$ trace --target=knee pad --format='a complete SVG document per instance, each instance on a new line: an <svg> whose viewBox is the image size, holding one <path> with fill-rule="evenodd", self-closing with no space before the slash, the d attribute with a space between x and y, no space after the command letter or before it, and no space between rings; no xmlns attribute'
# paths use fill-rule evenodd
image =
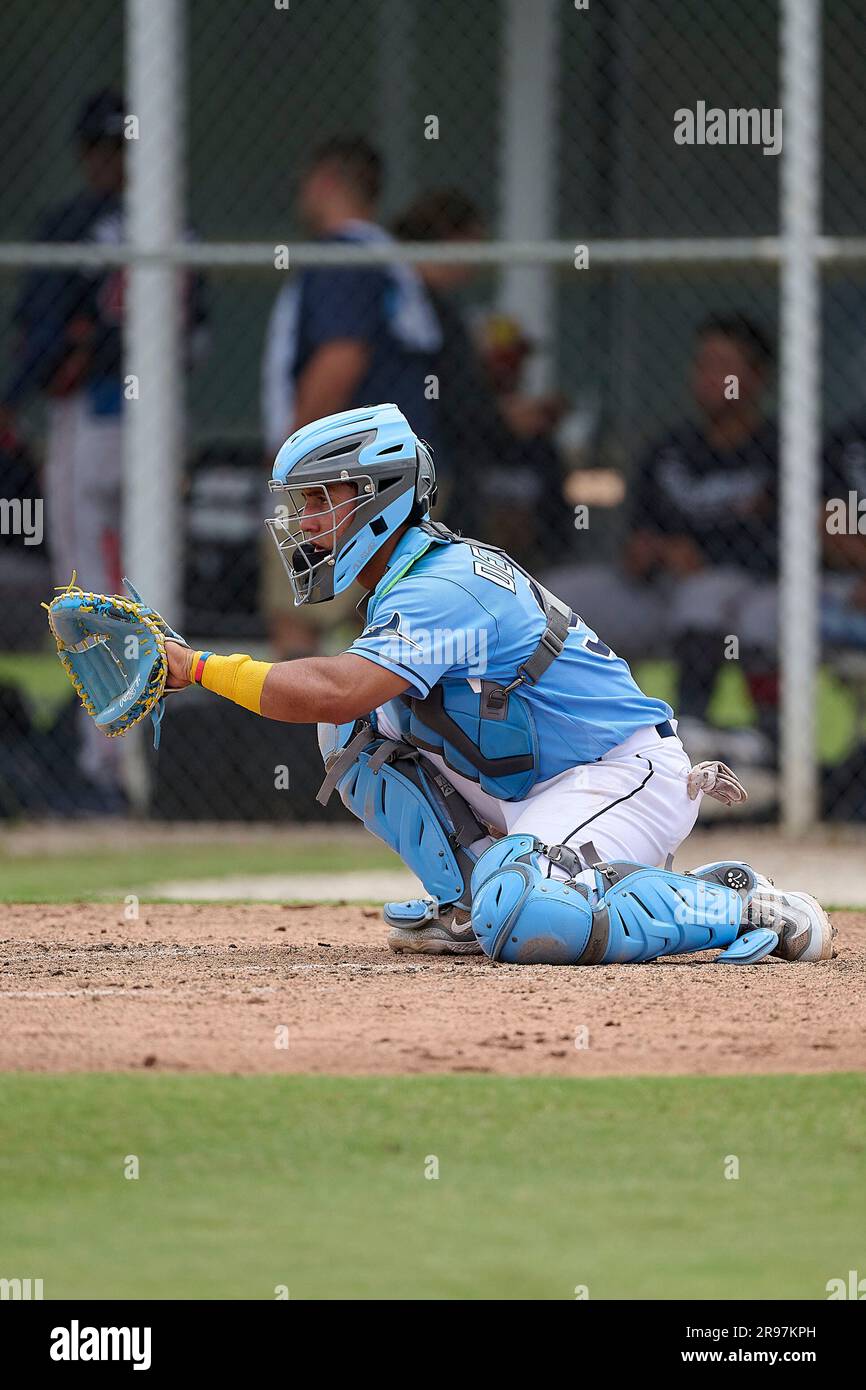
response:
<svg viewBox="0 0 866 1390"><path fill-rule="evenodd" d="M468 849L468 843L486 834L463 799L440 774L426 771L415 756L395 756L391 761L380 762L375 758L382 740L370 743L336 785L343 804L364 823L365 827L396 851L438 903L469 908L469 880L477 857Z"/></svg>
<svg viewBox="0 0 866 1390"><path fill-rule="evenodd" d="M532 835L522 834L501 837L478 857L471 879L472 904L471 913L472 927L485 955L507 963L577 964L586 954L592 934L593 918L589 888L545 877L541 862L545 846Z"/></svg>
<svg viewBox="0 0 866 1390"><path fill-rule="evenodd" d="M696 874L681 874L631 863L601 864L594 869L596 887L546 878L545 846L531 835L512 835L499 840L480 856L472 875L472 925L483 951L491 958L511 963L588 964L641 962L664 956L732 946L739 935L746 905L755 887L755 876L745 865L718 864Z"/></svg>

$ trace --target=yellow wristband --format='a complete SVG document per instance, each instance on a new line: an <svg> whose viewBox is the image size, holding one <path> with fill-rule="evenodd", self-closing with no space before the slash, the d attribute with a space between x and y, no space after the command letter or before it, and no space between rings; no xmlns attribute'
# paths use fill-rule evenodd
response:
<svg viewBox="0 0 866 1390"><path fill-rule="evenodd" d="M271 663L254 660L250 655L238 654L223 656L213 654L195 653L196 658L205 657L199 680L205 688L257 714L261 714L261 696L266 677L272 668Z"/></svg>

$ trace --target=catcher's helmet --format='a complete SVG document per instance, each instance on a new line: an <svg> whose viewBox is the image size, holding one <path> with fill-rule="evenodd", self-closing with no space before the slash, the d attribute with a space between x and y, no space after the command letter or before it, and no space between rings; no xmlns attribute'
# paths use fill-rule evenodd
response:
<svg viewBox="0 0 866 1390"><path fill-rule="evenodd" d="M288 503L266 521L288 573L297 605L325 601L348 588L379 548L413 515L420 520L427 515L436 495L435 471L429 447L414 434L407 420L395 404L384 404L335 413L299 429L282 445L274 464L270 491L286 494ZM304 494L321 491L324 500L315 512L305 511L306 518L328 516L331 523L311 541L306 539L300 523L308 501ZM356 497L335 505L328 487L346 483L356 485Z"/></svg>

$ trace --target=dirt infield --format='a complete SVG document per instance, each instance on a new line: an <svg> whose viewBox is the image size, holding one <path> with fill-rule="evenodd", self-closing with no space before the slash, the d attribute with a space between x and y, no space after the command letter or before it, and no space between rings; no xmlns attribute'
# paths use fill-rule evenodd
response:
<svg viewBox="0 0 866 1390"><path fill-rule="evenodd" d="M19 906L0 908L0 1068L53 1071L153 1068L228 1072L391 1073L450 1072L580 1075L834 1071L866 1068L865 1015L866 913L838 913L839 957L831 962L797 967L772 960L753 967L716 967L708 957L681 958L657 964L580 969L494 965L482 959L409 958L388 952L378 910L362 907L143 905L139 921L124 923L116 906Z"/></svg>

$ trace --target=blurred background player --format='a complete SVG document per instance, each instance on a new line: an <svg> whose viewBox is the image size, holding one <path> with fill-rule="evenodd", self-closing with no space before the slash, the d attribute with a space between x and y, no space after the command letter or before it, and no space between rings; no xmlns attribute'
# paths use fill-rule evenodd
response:
<svg viewBox="0 0 866 1390"><path fill-rule="evenodd" d="M866 414L857 413L830 434L825 447L821 509L818 520L826 568L822 589L821 630L825 642L838 647L866 648L866 520L855 509L866 496ZM829 524L833 511L838 519L845 518L844 530L837 522ZM850 526L852 495L857 525Z"/></svg>
<svg viewBox="0 0 866 1390"><path fill-rule="evenodd" d="M743 314L709 316L698 328L690 372L694 418L676 426L649 446L639 463L632 486L631 525L620 572L608 566L580 567L548 578L628 655L634 655L634 633L644 649L671 649L678 667L681 735L694 758L721 757L739 761L772 761L775 752L777 713L777 668L778 430L763 406L773 358L770 342L760 327ZM758 717L758 730L723 734L707 725L707 710L717 673L726 657L740 661ZM738 639L731 653L725 649L728 636Z"/></svg>
<svg viewBox="0 0 866 1390"><path fill-rule="evenodd" d="M436 422L429 439L442 463L442 513L447 522L470 536L483 532L488 539L508 549L522 563L531 565L554 559L569 519L559 494L563 468L551 432L565 409L563 397L552 395L543 399L527 396L522 388L522 368L530 349L516 320L502 314L485 317L477 335L468 326L459 295L477 276L479 269L470 262L420 262L418 267L441 327L442 341L435 363L437 393L433 403ZM395 221L394 230L399 239L410 242L472 243L488 236L480 208L456 187L422 193ZM527 346L516 354L508 353L506 340L514 338Z"/></svg>
<svg viewBox="0 0 866 1390"><path fill-rule="evenodd" d="M116 592L121 582L120 537L122 458L121 383L123 272L119 267L106 270L32 271L24 282L13 317L19 340L16 364L3 397L7 412L15 411L35 392L43 394L46 403L44 473L45 510L53 584L66 584L77 569L77 583L98 592ZM36 234L41 241L120 243L122 239L124 108L120 94L106 89L86 100L75 126L83 188L69 200L49 210ZM106 810L120 794L120 746L104 738L86 717L78 722L82 740L81 769L104 797Z"/></svg>
<svg viewBox="0 0 866 1390"><path fill-rule="evenodd" d="M35 271L26 277L14 314L19 343L16 364L3 396L7 413L16 410L35 391L46 397L45 483L50 546L55 583L66 583L77 566L79 583L94 590L114 592L120 584L119 530L122 439L121 333L124 277L120 268L101 271ZM36 235L42 241L120 243L122 239L124 108L120 94L104 90L87 100L75 126L83 185L80 192L47 213Z"/></svg>
<svg viewBox="0 0 866 1390"><path fill-rule="evenodd" d="M679 706L684 739L696 757L710 756L719 736L706 728L707 708L718 670L726 656L725 637L736 636L735 659L740 660L757 713L759 740L751 739L753 761L773 761L777 735L778 685L777 675L778 431L775 422L766 417L764 402L772 360L771 344L759 326L742 314L711 316L698 329L690 383L698 421L681 425L652 445L639 468L635 500L635 530L628 545L627 564L633 576L643 580L675 578L668 595L673 648L679 668Z"/></svg>
<svg viewBox="0 0 866 1390"><path fill-rule="evenodd" d="M44 489L46 525L53 585L66 585L76 569L78 585L96 592L116 593L122 585L121 528L124 268L34 271L25 277L14 313L17 348L15 364L3 396L3 417L8 427L29 398L38 393L45 401ZM75 125L82 189L47 212L35 236L42 241L118 244L123 242L124 137L125 106L121 93L107 88L86 99ZM122 805L119 744L105 739L86 716L81 721L81 770L97 790L97 808L109 811ZM194 347L201 347L204 316L200 277L186 277L187 319Z"/></svg>
<svg viewBox="0 0 866 1390"><path fill-rule="evenodd" d="M412 266L394 266L312 267L292 276L276 297L267 327L262 364L262 423L268 463L288 435L314 419L376 399L396 400L415 419L424 438L435 429L429 381L442 340L441 329L421 279ZM314 152L301 176L297 201L299 216L305 231L321 241L363 244L385 244L393 239L377 220L383 173L379 152L364 139L353 135L328 140ZM272 547L265 552L264 600L273 644L281 656L317 650L322 624L287 609L283 571L273 565ZM349 615L352 607L343 604L339 617Z"/></svg>

